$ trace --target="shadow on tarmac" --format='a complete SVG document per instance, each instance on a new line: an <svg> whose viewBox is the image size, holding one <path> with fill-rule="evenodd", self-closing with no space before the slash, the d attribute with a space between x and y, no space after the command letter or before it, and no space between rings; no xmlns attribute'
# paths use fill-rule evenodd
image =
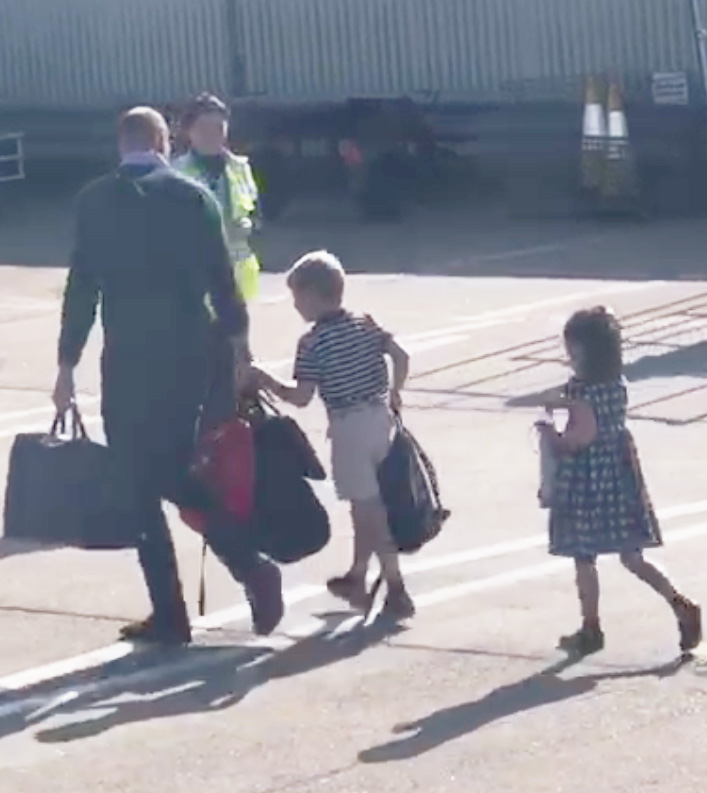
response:
<svg viewBox="0 0 707 793"><path fill-rule="evenodd" d="M493 690L481 699L437 711L413 723L397 725L393 730L394 734L407 736L366 750L359 754L359 761L369 764L406 760L423 754L499 720L531 710L590 694L602 682L610 680L632 679L649 677L666 678L677 674L684 664L682 659L653 668L625 671L612 671L565 679L560 674L577 663L577 659L567 658L527 678Z"/></svg>
<svg viewBox="0 0 707 793"><path fill-rule="evenodd" d="M629 382L638 382L656 378L698 377L707 379L707 340L691 344L676 346L666 352L655 355L646 355L624 366L624 375ZM557 394L559 386L555 386L541 391L512 397L506 400L504 404L509 408L538 408L544 406L549 399ZM652 421L673 425L678 424L690 424L703 419L707 416L697 416L684 420L651 418ZM675 394L671 398L706 388L706 383ZM639 415L630 418L641 419Z"/></svg>
<svg viewBox="0 0 707 793"><path fill-rule="evenodd" d="M401 632L404 628L385 619L378 619L367 625L357 626L337 637L335 630L352 619L352 613L348 612L315 615L324 622L321 630L282 651L274 651L266 647L196 646L183 650L136 652L134 656L93 670L91 677L103 681L92 694L80 695L81 681L64 679L52 685L52 690L59 690L54 700L50 692L45 694L46 704L30 715L17 715L0 722L0 738L23 731L56 716L63 725L37 731L36 741L48 744L71 742L98 735L119 726L188 714L221 711L236 705L255 689L273 680L295 677L351 658ZM22 691L22 697L32 698L37 692ZM72 683L77 686L75 696L71 690ZM130 685L130 676L139 680Z"/></svg>
<svg viewBox="0 0 707 793"><path fill-rule="evenodd" d="M50 550L46 545L1 537L0 538L0 560L8 557Z"/></svg>
<svg viewBox="0 0 707 793"><path fill-rule="evenodd" d="M0 738L26 731L52 719L57 724L36 731L35 741L50 745L68 743L94 737L121 726L200 713L224 711L240 703L249 693L273 680L295 677L354 657L404 631L404 627L380 619L338 634L336 630L352 619L351 613L326 613L315 616L323 621L322 630L280 652L267 647L199 646L185 650L137 651L131 658L107 664L91 673L100 682L92 693L81 694L81 679L67 678L52 684L51 691L43 693L44 704L33 713L17 714L0 722ZM527 678L493 690L481 699L440 710L415 722L396 726L393 732L404 737L359 753L358 762L369 764L405 760L433 750L496 721L532 710L589 694L605 681L654 677L662 680L676 675L688 660L683 658L655 667L633 670L614 670L563 679L561 674L576 664L579 659L568 657ZM31 698L40 692L22 691L22 698ZM126 661L133 671L126 674Z"/></svg>
<svg viewBox="0 0 707 793"><path fill-rule="evenodd" d="M678 345L666 352L655 355L646 355L625 365L624 374L627 380L634 383L655 378L677 378L682 377L705 378L705 383L691 386L650 403L656 404L707 389L707 341L700 341L693 344ZM500 399L501 403L499 407L492 408L469 404L469 400L456 404L449 401L427 406L410 406L410 410L420 411L429 410L440 410L485 413L496 413L511 409L541 408L561 393L562 383L537 391L521 394L504 399L502 394L486 391L468 390L467 384L456 387L438 388L410 387L406 389L408 393L453 398ZM707 419L707 413L682 419L662 417L648 417L629 412L629 417L633 420L651 421L672 426L688 425ZM515 372L511 370L507 374L511 377Z"/></svg>

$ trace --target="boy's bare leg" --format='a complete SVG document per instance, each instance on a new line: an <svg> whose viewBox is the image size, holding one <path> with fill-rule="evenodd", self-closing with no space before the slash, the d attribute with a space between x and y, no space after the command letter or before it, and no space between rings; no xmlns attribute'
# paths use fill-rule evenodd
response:
<svg viewBox="0 0 707 793"><path fill-rule="evenodd" d="M347 573L342 576L333 578L326 583L331 594L345 601L354 608L365 612L369 606L369 599L366 587L366 579L370 562L376 545L371 536L370 522L360 518L360 512L352 502L351 507L351 513L353 528L353 543L354 547L352 564Z"/></svg>
<svg viewBox="0 0 707 793"><path fill-rule="evenodd" d="M351 568L346 576L363 580L366 578L371 559L374 553L375 544L372 540L369 534L367 523L358 517L358 511L353 503L350 508L353 527L354 556Z"/></svg>
<svg viewBox="0 0 707 793"><path fill-rule="evenodd" d="M387 514L383 503L378 499L371 499L366 501L352 502L351 511L355 535L363 552L371 554L375 553L379 560L383 577L388 586L397 587L402 586L402 581L397 552L393 544L387 520Z"/></svg>
<svg viewBox="0 0 707 793"><path fill-rule="evenodd" d="M414 615L414 606L407 592L403 581L399 563L399 556L390 532L385 507L380 499L352 502L352 514L355 535L361 538L362 548L371 548L379 560L383 578L388 588L385 610L397 618L403 619Z"/></svg>

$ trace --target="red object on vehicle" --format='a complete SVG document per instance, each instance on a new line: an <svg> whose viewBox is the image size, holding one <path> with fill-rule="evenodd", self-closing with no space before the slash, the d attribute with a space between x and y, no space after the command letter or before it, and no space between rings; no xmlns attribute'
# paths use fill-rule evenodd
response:
<svg viewBox="0 0 707 793"><path fill-rule="evenodd" d="M217 502L230 514L240 521L247 521L252 513L254 502L255 480L255 453L252 429L247 422L239 418L235 418L205 435L197 449L197 454L193 469L196 476L203 481ZM179 515L185 523L197 533L204 534L206 529L206 516L199 510L182 508Z"/></svg>
<svg viewBox="0 0 707 793"><path fill-rule="evenodd" d="M339 142L339 152L342 159L349 168L362 166L363 162L363 155L359 147L354 140L346 139Z"/></svg>

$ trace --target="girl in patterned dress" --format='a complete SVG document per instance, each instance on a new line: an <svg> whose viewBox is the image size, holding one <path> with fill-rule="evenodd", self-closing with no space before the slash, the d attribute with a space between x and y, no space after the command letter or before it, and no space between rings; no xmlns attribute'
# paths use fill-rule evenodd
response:
<svg viewBox="0 0 707 793"><path fill-rule="evenodd" d="M578 592L583 622L578 632L560 639L560 648L574 654L587 655L603 649L604 641L599 615L599 585L596 561L599 554L619 554L623 566L662 596L671 606L677 618L682 652L692 651L701 642L701 611L698 605L676 590L665 574L643 556L643 550L663 545L660 528L646 489L632 436L626 427L627 391L622 375L622 343L619 322L603 306L576 312L565 325L564 339L574 376L570 379L561 398L550 405L548 409L567 409L568 421L564 431L558 432L550 422L540 422L538 428L553 449L557 462L550 507L550 554L574 558Z"/></svg>

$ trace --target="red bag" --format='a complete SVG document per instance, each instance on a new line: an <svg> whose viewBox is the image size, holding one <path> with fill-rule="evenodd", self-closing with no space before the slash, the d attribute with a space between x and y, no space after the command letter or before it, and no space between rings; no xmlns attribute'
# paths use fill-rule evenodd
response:
<svg viewBox="0 0 707 793"><path fill-rule="evenodd" d="M247 422L239 418L234 418L227 423L206 434L198 446L193 471L198 478L203 481L215 499L229 513L241 521L247 521L253 512L255 485L255 453L252 429ZM206 517L200 510L181 508L180 518L197 533L204 534L206 529Z"/></svg>

